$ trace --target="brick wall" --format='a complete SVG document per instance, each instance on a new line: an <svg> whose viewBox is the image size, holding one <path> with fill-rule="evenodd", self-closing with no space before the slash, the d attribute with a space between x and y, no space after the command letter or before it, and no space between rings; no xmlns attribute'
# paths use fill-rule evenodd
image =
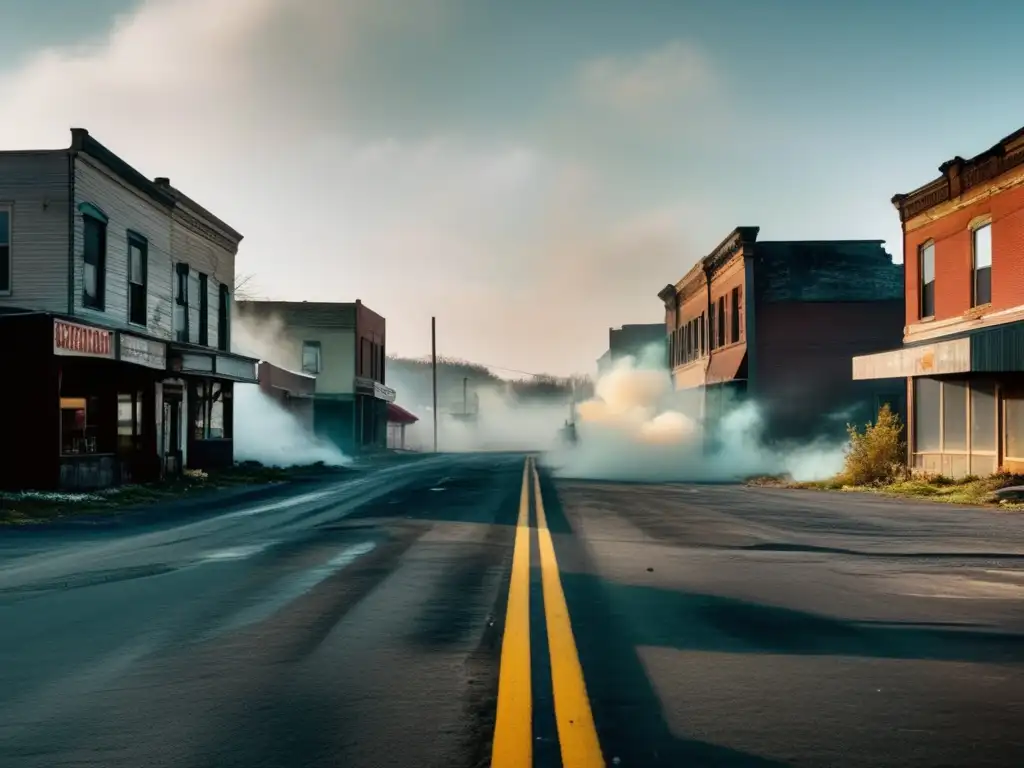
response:
<svg viewBox="0 0 1024 768"><path fill-rule="evenodd" d="M905 233L904 250L906 277L906 324L918 323L920 314L918 248L930 239L935 243L936 286L936 305L935 315L938 320L957 317L970 310L972 251L970 223L978 217L991 216L993 245L992 290L992 310L1006 309L1024 304L1024 186L1018 186L992 195L982 194L977 201L959 210L952 212Z"/></svg>

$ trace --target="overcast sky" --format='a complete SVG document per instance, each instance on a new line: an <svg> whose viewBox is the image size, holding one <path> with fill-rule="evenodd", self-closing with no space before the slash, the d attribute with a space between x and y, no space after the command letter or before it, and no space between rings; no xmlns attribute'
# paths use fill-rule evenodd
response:
<svg viewBox="0 0 1024 768"><path fill-rule="evenodd" d="M889 197L929 181L945 158L976 153L1024 124L1024 67L1019 63L1024 4L1012 2L749 0L300 0L0 0L0 147L65 147L71 125L83 127L149 177L163 176L244 233L237 271L255 276L249 286L265 298L349 301L358 298L387 317L390 353L428 354L430 316L437 315L439 352L519 371L592 372L607 343L608 326L662 319L657 291L680 276L737 225L758 225L765 239L878 238L900 258L899 225Z"/></svg>

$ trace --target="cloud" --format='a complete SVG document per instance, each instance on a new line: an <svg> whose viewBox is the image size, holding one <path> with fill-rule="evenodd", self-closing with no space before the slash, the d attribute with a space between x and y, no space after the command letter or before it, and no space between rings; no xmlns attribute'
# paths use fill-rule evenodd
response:
<svg viewBox="0 0 1024 768"><path fill-rule="evenodd" d="M575 152L542 130L509 131L500 138L439 129L427 119L392 136L362 132L358 112L366 87L360 76L405 43L441 33L455 5L449 0L217 0L147 0L115 21L107 35L74 47L44 50L0 77L0 147L13 148L67 146L69 126L81 126L148 176L164 176L244 233L237 271L255 276L245 288L262 296L287 299L362 300L388 317L391 351L419 355L427 349L429 316L444 322L444 352L520 369L564 373L590 367L611 324L657 319L661 308L651 293L690 263L688 227L704 209L677 191L667 200L620 199L622 187L636 180L620 176L609 152ZM611 107L676 103L713 82L701 58L680 43L631 59L602 59L583 66L582 84ZM579 111L565 123L579 137Z"/></svg>
<svg viewBox="0 0 1024 768"><path fill-rule="evenodd" d="M682 102L711 93L720 84L707 58L693 45L679 40L668 43L660 48L633 56L600 58L586 63L581 69L578 78L578 85L583 98L594 104L633 114L639 111L661 110L677 106Z"/></svg>

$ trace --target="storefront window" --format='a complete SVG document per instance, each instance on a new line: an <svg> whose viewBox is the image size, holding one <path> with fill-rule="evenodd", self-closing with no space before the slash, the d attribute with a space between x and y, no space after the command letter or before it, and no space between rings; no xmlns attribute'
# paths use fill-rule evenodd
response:
<svg viewBox="0 0 1024 768"><path fill-rule="evenodd" d="M139 441L142 431L142 392L122 393L118 395L117 413L118 449L119 453L131 453L137 451L139 447Z"/></svg>
<svg viewBox="0 0 1024 768"><path fill-rule="evenodd" d="M193 396L195 400L195 405L193 413L193 433L194 439L224 439L230 437L230 430L227 425L225 402L229 397L230 385L207 381L194 384L193 389Z"/></svg>
<svg viewBox="0 0 1024 768"><path fill-rule="evenodd" d="M996 410L995 385L991 383L973 383L971 387L971 435L972 451L996 451Z"/></svg>
<svg viewBox="0 0 1024 768"><path fill-rule="evenodd" d="M99 399L94 397L84 398L62 397L60 401L61 417L61 450L64 455L92 454L97 452L97 421L99 414Z"/></svg>
<svg viewBox="0 0 1024 768"><path fill-rule="evenodd" d="M940 418L941 410L941 384L939 380L928 378L914 378L914 392L913 423L915 452L938 452L941 447Z"/></svg>
<svg viewBox="0 0 1024 768"><path fill-rule="evenodd" d="M944 381L943 386L943 451L967 451L967 386L965 382L951 381Z"/></svg>
<svg viewBox="0 0 1024 768"><path fill-rule="evenodd" d="M1024 395L1019 394L1007 395L1005 399L1005 424L1006 456L1015 459L1024 459Z"/></svg>

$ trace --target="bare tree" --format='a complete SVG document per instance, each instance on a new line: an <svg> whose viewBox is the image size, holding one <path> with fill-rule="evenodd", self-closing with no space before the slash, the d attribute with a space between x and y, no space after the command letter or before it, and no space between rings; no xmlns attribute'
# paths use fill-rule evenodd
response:
<svg viewBox="0 0 1024 768"><path fill-rule="evenodd" d="M259 298L250 285L254 277L254 274L246 274L236 275L234 289L233 291L235 300L248 301L256 300Z"/></svg>

